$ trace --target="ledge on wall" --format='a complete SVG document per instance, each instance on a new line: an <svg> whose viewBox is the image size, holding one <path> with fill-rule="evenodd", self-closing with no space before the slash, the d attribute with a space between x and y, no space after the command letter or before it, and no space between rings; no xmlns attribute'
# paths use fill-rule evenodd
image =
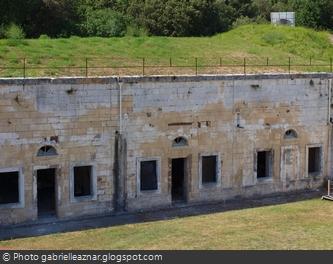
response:
<svg viewBox="0 0 333 264"><path fill-rule="evenodd" d="M249 74L245 75L241 74L217 75L197 75L199 76L191 75L165 76L127 76L119 77L115 76L103 77L62 77L54 78L48 77L38 78L0 78L0 85L10 84L11 85L24 85L51 84L90 84L88 83L107 84L121 82L127 83L146 82L173 82L192 81L196 81L241 80L253 80L276 79L295 79L308 78L333 79L333 73L308 73L286 74L281 74L274 73L270 74Z"/></svg>

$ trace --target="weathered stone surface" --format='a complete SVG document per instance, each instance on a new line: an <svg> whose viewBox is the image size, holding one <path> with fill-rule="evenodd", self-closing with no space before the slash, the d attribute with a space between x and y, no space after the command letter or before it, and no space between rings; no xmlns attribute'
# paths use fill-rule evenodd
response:
<svg viewBox="0 0 333 264"><path fill-rule="evenodd" d="M36 171L41 168L56 167L56 213L59 218L86 215L107 214L115 209L138 210L171 205L171 158L187 158L185 183L186 201L190 203L209 201L221 201L239 196L243 197L318 187L331 172L331 129L330 116L331 101L330 80L333 74L311 74L285 75L273 74L271 75L179 76L80 78L0 79L0 170L4 172L8 168L16 168L22 171L21 175L24 179L24 198L19 205L0 205L0 224L17 223L37 218L37 190ZM96 199L73 201L70 194L71 171L76 164L94 165L96 180ZM138 166L140 159L157 159L159 164L158 179L159 190L151 192L140 191L138 183ZM218 184L201 184L200 159L201 155L218 155ZM268 150L272 152L272 177L265 179L256 179L256 150ZM317 146L321 148L321 172L315 176L308 173L308 146ZM44 145L53 145L59 154L53 157L37 157L37 150ZM172 147L172 141L180 135L188 140L188 146ZM284 133L289 129L294 129L299 136L295 139L284 139Z"/></svg>

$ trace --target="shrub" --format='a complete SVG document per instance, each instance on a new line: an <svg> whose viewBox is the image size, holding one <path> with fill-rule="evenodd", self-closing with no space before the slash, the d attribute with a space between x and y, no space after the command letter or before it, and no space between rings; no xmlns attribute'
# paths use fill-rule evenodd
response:
<svg viewBox="0 0 333 264"><path fill-rule="evenodd" d="M269 23L263 16L259 16L252 18L242 16L237 19L237 20L233 22L232 27L232 28L236 28L243 25L254 24L265 24Z"/></svg>
<svg viewBox="0 0 333 264"><path fill-rule="evenodd" d="M147 30L145 28L139 27L135 25L129 25L128 27L127 25L126 34L127 36L138 37L147 36L148 34Z"/></svg>
<svg viewBox="0 0 333 264"><path fill-rule="evenodd" d="M39 39L50 39L50 37L48 35L44 34L43 34L39 36Z"/></svg>
<svg viewBox="0 0 333 264"><path fill-rule="evenodd" d="M100 10L94 10L88 11L86 21L86 23L82 25L85 31L88 36L111 37L117 37L124 36L126 31L126 25L125 20L121 14L110 9L104 9Z"/></svg>
<svg viewBox="0 0 333 264"><path fill-rule="evenodd" d="M140 0L131 0L127 9L127 14L135 20L137 24L147 29L150 35L169 36L199 36L212 35L218 32L227 31L230 27L231 23L234 19L234 9L223 0L188 0L184 1L174 0L148 0L144 1Z"/></svg>
<svg viewBox="0 0 333 264"><path fill-rule="evenodd" d="M5 36L7 39L11 39L20 40L25 38L25 34L22 28L19 26L15 24L11 24L6 28L5 32Z"/></svg>
<svg viewBox="0 0 333 264"><path fill-rule="evenodd" d="M25 35L25 34L22 28L19 26L15 24L11 24L5 29L5 33L4 35L6 39L7 37L7 45L10 46L26 45L28 44L24 41Z"/></svg>
<svg viewBox="0 0 333 264"><path fill-rule="evenodd" d="M242 25L253 24L254 22L254 20L246 16L242 16L238 18L233 22L232 27L232 28L236 28Z"/></svg>

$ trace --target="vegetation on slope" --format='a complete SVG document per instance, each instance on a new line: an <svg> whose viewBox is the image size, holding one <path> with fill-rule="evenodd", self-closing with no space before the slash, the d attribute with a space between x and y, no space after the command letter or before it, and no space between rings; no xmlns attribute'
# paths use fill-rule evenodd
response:
<svg viewBox="0 0 333 264"><path fill-rule="evenodd" d="M2 66L23 68L23 58L26 58L26 67L55 67L64 66L72 67L77 66L85 68L86 58L88 58L88 67L96 66L122 66L135 65L139 67L142 63L142 58L146 58L145 65L169 65L171 57L173 65L187 65L193 68L195 56L197 57L199 65L219 65L221 57L223 64L233 63L242 65L245 56L248 64L265 64L268 57L270 65L287 65L290 56L293 63L308 64L311 56L313 64L322 64L329 65L330 60L333 56L333 46L328 32L319 32L309 29L299 27L293 28L283 26L259 25L244 25L228 32L210 37L183 37L179 38L167 37L139 37L105 38L94 37L90 38L82 38L76 37L56 39L45 38L24 40L0 40L0 61ZM40 69L31 69L27 72L27 76L55 75L58 70ZM1 76L22 76L22 69L9 69L0 71ZM329 67L313 67L307 71L330 71ZM99 69L95 69L90 75L100 75ZM82 75L83 69L79 69L75 74ZM63 73L63 75L71 75L71 73Z"/></svg>
<svg viewBox="0 0 333 264"><path fill-rule="evenodd" d="M333 237L332 220L333 209L332 202L315 199L301 202L219 213L192 217L178 218L171 220L133 224L75 232L6 241L0 242L0 247L16 249L143 249L264 249L333 249Z"/></svg>
<svg viewBox="0 0 333 264"><path fill-rule="evenodd" d="M6 33L8 25L14 24L22 28L23 32L30 38L37 38L41 35L47 35L51 37L88 36L99 36L104 37L145 34L163 36L206 36L227 31L236 25L251 22L270 22L270 12L275 11L281 12L290 11L296 12L296 25L320 29L333 30L333 1L327 0L201 0L74 0L0 0L0 37L8 37Z"/></svg>

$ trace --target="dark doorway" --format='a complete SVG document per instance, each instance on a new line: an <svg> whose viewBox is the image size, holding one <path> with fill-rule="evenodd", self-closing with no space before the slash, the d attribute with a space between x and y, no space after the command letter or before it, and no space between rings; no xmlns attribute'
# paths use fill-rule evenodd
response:
<svg viewBox="0 0 333 264"><path fill-rule="evenodd" d="M308 151L308 173L311 174L320 174L321 170L321 148L319 147L310 147Z"/></svg>
<svg viewBox="0 0 333 264"><path fill-rule="evenodd" d="M172 173L171 171L172 177L172 201L184 201L185 199L185 169L186 159L184 158L179 158L177 159L172 159Z"/></svg>
<svg viewBox="0 0 333 264"><path fill-rule="evenodd" d="M272 152L270 151L261 151L257 152L257 178L267 178L271 177L272 165Z"/></svg>
<svg viewBox="0 0 333 264"><path fill-rule="evenodd" d="M37 171L37 189L38 211L38 215L39 217L56 215L55 214L55 177L56 169L43 169Z"/></svg>

